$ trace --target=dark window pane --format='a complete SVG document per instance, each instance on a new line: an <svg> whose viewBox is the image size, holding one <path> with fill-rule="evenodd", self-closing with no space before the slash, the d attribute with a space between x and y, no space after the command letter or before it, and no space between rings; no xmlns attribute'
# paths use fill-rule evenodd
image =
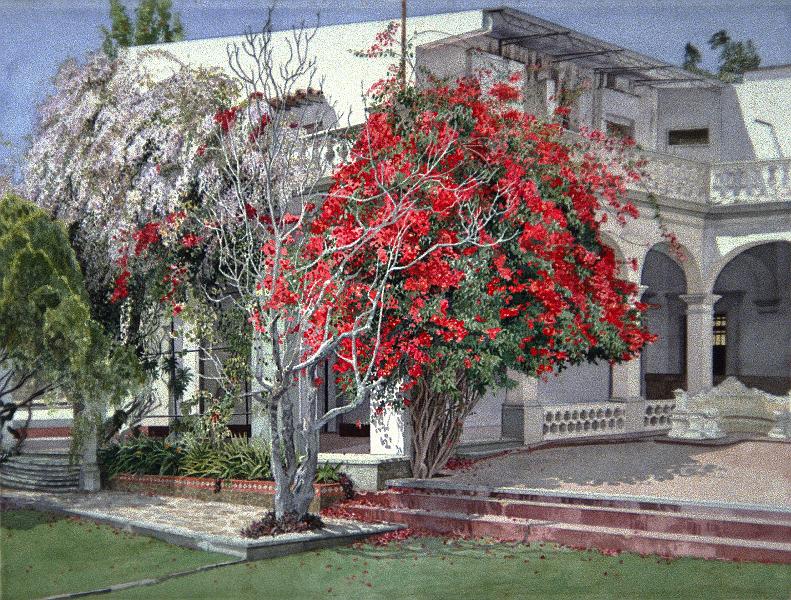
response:
<svg viewBox="0 0 791 600"><path fill-rule="evenodd" d="M672 130L668 132L668 144L672 146L675 145L703 145L709 143L709 132L708 128L696 129Z"/></svg>

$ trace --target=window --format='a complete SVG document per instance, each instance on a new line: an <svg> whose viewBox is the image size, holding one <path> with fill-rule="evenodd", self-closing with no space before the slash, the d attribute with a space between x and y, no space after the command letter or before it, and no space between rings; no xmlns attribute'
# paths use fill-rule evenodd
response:
<svg viewBox="0 0 791 600"><path fill-rule="evenodd" d="M619 89L618 84L618 79L615 74L607 73L605 77L605 87L609 89Z"/></svg>
<svg viewBox="0 0 791 600"><path fill-rule="evenodd" d="M717 314L714 318L713 335L714 333L714 346L727 346L727 316L724 314Z"/></svg>
<svg viewBox="0 0 791 600"><path fill-rule="evenodd" d="M709 128L698 128L696 129L670 130L668 133L668 145L673 146L696 145L705 145L709 143Z"/></svg>
<svg viewBox="0 0 791 600"><path fill-rule="evenodd" d="M610 137L625 139L627 138L634 139L634 127L630 125L606 121L606 134Z"/></svg>
<svg viewBox="0 0 791 600"><path fill-rule="evenodd" d="M713 346L712 351L713 365L713 377L725 377L727 370L727 314L715 314L713 325Z"/></svg>

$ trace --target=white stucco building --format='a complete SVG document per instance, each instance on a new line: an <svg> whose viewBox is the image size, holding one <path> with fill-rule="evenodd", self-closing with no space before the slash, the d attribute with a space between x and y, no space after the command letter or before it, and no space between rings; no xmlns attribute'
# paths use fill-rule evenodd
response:
<svg viewBox="0 0 791 600"><path fill-rule="evenodd" d="M408 32L415 40L417 70L449 77L470 74L482 68L524 73L526 108L539 114L552 112L557 91L585 84L587 88L577 100L567 125L572 132L583 126L634 138L649 162L650 179L635 186L630 193L642 216L625 227L607 224L607 239L620 257L637 259L638 270L623 273L641 286L642 299L656 306L648 314L650 327L660 338L644 352L641 360L613 367L603 364L575 367L546 382L523 380L515 390L491 392L467 421L465 437L469 440L517 439L526 443L558 438L667 429L675 387L700 392L732 374L748 385L783 395L791 389L791 190L791 66L766 67L746 73L743 83L729 84L689 73L678 67L507 7L408 19ZM356 125L365 118L361 93L382 76L393 58L373 59L355 57L351 51L367 48L386 21L320 27L312 42L318 76L342 120ZM227 68L227 47L242 38L220 38L167 44L166 50L189 64ZM655 196L665 225L677 235L685 256L683 261L667 247L647 194ZM341 417L329 431L349 430L352 423L369 421L367 406ZM373 418L370 450L376 454L402 451L401 444L380 445ZM288 32L273 33L274 48L284 48ZM250 409L240 410L239 426L251 424ZM325 399L330 406L336 401L330 388Z"/></svg>
<svg viewBox="0 0 791 600"><path fill-rule="evenodd" d="M484 66L524 72L526 108L539 114L552 113L556 92L585 83L567 124L572 133L582 126L633 137L649 162L650 179L629 191L642 216L624 227L608 223L605 238L621 258L636 258L638 268L623 275L641 286L642 299L654 305L648 314L649 326L660 339L643 353L642 359L611 367L607 363L573 368L543 382L522 378L512 391L493 390L464 425L467 441L527 443L591 436L649 433L669 429L675 387L698 393L731 375L750 385L782 396L791 390L791 97L791 65L764 67L745 74L743 83L727 84L509 8L409 18L408 35L414 36L417 65L443 77L465 76ZM368 48L386 21L320 27L312 41L318 75L342 120L359 125L365 116L361 93L384 74L391 59L356 58L350 51ZM362 407L332 423L328 432L352 431L354 422L372 422L369 453L379 456L402 454L408 445L399 419L391 415L383 422L369 418L369 408ZM168 43L165 49L186 63L227 68L227 45L243 41L238 37ZM656 198L664 224L676 234L685 255L682 261L665 243L649 194ZM256 431L254 410L240 406L235 423L243 430ZM167 427L167 416L150 419L149 426ZM289 32L273 33L275 48L284 41ZM330 408L337 399L328 388L325 400ZM381 444L381 429L388 429L388 445Z"/></svg>

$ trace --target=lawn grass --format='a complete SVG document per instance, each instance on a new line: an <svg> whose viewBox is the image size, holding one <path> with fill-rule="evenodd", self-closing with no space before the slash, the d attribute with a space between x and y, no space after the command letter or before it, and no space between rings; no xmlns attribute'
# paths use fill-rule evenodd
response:
<svg viewBox="0 0 791 600"><path fill-rule="evenodd" d="M72 520L44 513L26 510L0 511L0 596L3 600L28 599L69 592L86 591L113 584L158 576L233 559L225 555L191 550L173 546L156 539L125 533L86 521Z"/></svg>
<svg viewBox="0 0 791 600"><path fill-rule="evenodd" d="M753 600L769 598L788 600L791 589L791 567L785 566L686 559L669 560L633 555L605 556L596 552L582 552L534 544L530 546L487 542L449 541L433 538L421 538L382 547L366 545L299 554L281 558L236 565L168 581L155 586L127 590L111 595L115 599L275 599L347 598L360 599L449 599L583 599L634 600L638 599Z"/></svg>
<svg viewBox="0 0 791 600"><path fill-rule="evenodd" d="M684 559L670 560L626 554L608 557L597 552L576 551L540 544L524 545L492 542L417 538L380 547L364 544L235 565L169 580L157 585L128 589L109 596L118 599L278 599L343 598L366 599L487 599L491 598L616 600L655 599L733 600L788 599L791 595L791 566ZM156 577L212 563L225 562L229 557L179 548L154 539L122 533L108 527L22 510L1 513L2 600L38 598L46 595L94 589L117 583Z"/></svg>

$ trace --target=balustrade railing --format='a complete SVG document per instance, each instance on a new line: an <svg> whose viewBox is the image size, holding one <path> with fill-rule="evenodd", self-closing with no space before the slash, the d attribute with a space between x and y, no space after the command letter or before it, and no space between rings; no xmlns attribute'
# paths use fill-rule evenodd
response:
<svg viewBox="0 0 791 600"><path fill-rule="evenodd" d="M590 144L590 150L601 151L603 160L610 162L626 159L645 159L644 176L640 181L628 183L628 188L634 191L650 193L659 197L672 198L693 203L718 205L783 201L791 201L791 159L762 160L724 163L707 163L644 149L630 149L623 155L600 148L571 131L566 136L570 141ZM330 132L326 143L322 148L323 156L329 171L348 158L354 132L358 127L340 129Z"/></svg>
<svg viewBox="0 0 791 600"><path fill-rule="evenodd" d="M600 403L582 403L552 407L545 407L543 429L543 439L559 439L575 437L597 436L624 432L626 424L625 417L625 405L620 403L604 402Z"/></svg>
<svg viewBox="0 0 791 600"><path fill-rule="evenodd" d="M553 406L543 405L542 440L547 441L580 438L643 433L647 431L662 432L671 428L671 416L675 408L675 402L671 400L642 400L628 402L610 401L590 402Z"/></svg>
<svg viewBox="0 0 791 600"><path fill-rule="evenodd" d="M705 203L709 201L710 192L709 187L709 164L646 150L637 151L647 162L645 169L646 175L642 180L628 185L630 189L651 193L657 196L673 198L698 203Z"/></svg>
<svg viewBox="0 0 791 600"><path fill-rule="evenodd" d="M715 204L757 203L777 201L791 201L791 159L776 159L745 162L716 163L711 166L710 184L711 190L710 201Z"/></svg>

